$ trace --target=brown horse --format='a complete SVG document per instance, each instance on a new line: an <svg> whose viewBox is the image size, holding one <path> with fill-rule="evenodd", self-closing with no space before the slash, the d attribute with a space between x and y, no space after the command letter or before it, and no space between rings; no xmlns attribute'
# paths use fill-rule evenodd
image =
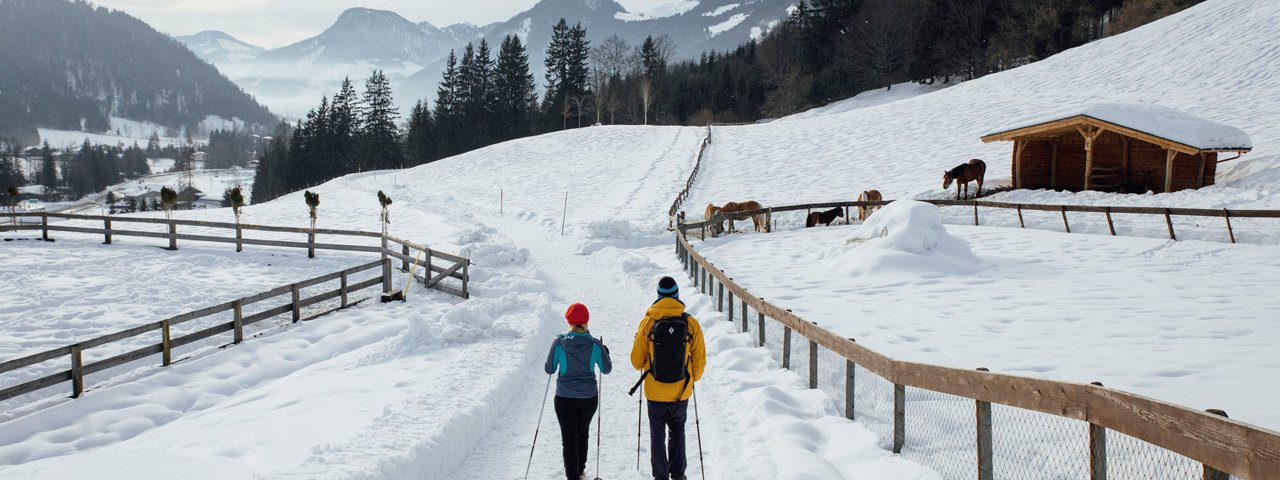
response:
<svg viewBox="0 0 1280 480"><path fill-rule="evenodd" d="M713 204L708 204L705 210L705 220L709 222L713 220L718 216L722 215L723 211L721 207L718 207ZM723 222L717 222L711 226L712 235L716 236L724 232L724 227Z"/></svg>
<svg viewBox="0 0 1280 480"><path fill-rule="evenodd" d="M862 192L858 198L858 202L878 202L882 201L882 196L879 191L874 189ZM858 209L859 220L865 222L872 212L879 209L881 206L870 206L860 205Z"/></svg>
<svg viewBox="0 0 1280 480"><path fill-rule="evenodd" d="M822 212L812 212L807 216L806 223L806 228L818 226L816 225L821 224L828 226L837 218L844 217L844 209L839 207L838 207Z"/></svg>
<svg viewBox="0 0 1280 480"><path fill-rule="evenodd" d="M944 181L943 186L944 190L948 189L953 180L957 182L957 191L956 200L961 199L961 187L963 186L965 196L968 196L968 183L976 180L979 188L973 198L980 197L986 168L986 163L978 159L973 159L968 162L960 165L944 173Z"/></svg>
<svg viewBox="0 0 1280 480"><path fill-rule="evenodd" d="M727 214L765 209L759 202L753 200L749 200L744 202L728 202L722 208L724 213ZM768 232L767 219L765 213L758 213L751 216L756 232ZM735 229L734 220L731 216L729 223L730 223L730 233Z"/></svg>

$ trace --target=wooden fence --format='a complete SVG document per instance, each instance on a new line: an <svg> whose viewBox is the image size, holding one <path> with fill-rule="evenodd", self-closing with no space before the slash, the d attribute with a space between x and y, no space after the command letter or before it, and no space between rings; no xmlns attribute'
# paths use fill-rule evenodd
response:
<svg viewBox="0 0 1280 480"><path fill-rule="evenodd" d="M968 200L917 200L943 207L972 207L973 225L981 225L980 208L1008 210L1016 212L1020 227L1026 228L1023 211L1036 211L1060 213L1065 232L1071 233L1071 225L1067 214L1071 212L1103 214L1111 236L1117 235L1113 214L1135 214L1162 217L1166 226L1169 239L1178 240L1173 220L1173 216L1188 216L1220 219L1231 243L1236 243L1235 231L1231 223L1232 219L1251 218L1280 218L1280 210L1247 210L1114 206L1031 204ZM845 209L845 218L849 219L858 206L882 206L893 202L893 200L877 202L862 202L854 201L815 203L779 206L718 216L712 220L690 223L681 223L679 228L683 233L699 229L702 239L718 230L712 227L723 224L727 220L748 220L752 215L764 214L772 231L774 213L841 208Z"/></svg>
<svg viewBox="0 0 1280 480"><path fill-rule="evenodd" d="M40 231L42 240L52 241L51 232L68 232L103 236L104 243L111 244L114 237L125 236L166 239L169 250L178 250L180 241L190 241L235 244L237 252L243 251L245 245L307 249L309 257L315 257L317 250L349 251L379 254L385 259L393 257L402 260L401 270L408 272L419 251L424 261L421 267L426 276L415 276L430 288L446 292L464 298L469 298L469 259L429 248L419 244L381 233L350 230L319 229L171 219L48 213L19 213L18 218L40 218L40 223L0 227L0 231ZM379 239L381 245L358 245L317 242L318 235ZM178 226L234 230L234 237L227 237L178 233ZM295 234L305 236L305 240L281 240L244 238L245 231ZM167 232L155 232L120 229L119 224L131 224L166 225ZM83 221L102 222L102 228L68 226L49 222L49 218ZM460 286L447 285L442 281L449 278L460 280ZM390 248L394 242L400 248Z"/></svg>
<svg viewBox="0 0 1280 480"><path fill-rule="evenodd" d="M1088 424L1088 467L1091 480L1107 479L1107 429L1111 429L1202 463L1204 479L1225 479L1227 474L1250 479L1280 479L1280 433L1233 421L1220 412L1203 412L1095 384L1088 385L1025 377L978 370L968 370L897 360L856 343L753 295L693 249L683 232L690 230L682 225L676 236L676 253L699 290L716 298L717 309L723 311L727 304L732 322L735 300L741 303L741 331L749 331L748 306L758 315L759 345L765 346L765 319L769 319L784 326L783 365L789 367L792 331L810 343L809 388L817 388L816 348L821 347L845 359L846 417L854 418L855 367L865 369L893 385L892 451L899 454L912 437L906 426L909 415L905 400L908 388L943 393L972 400L976 429L969 436L978 454L974 459L979 480L991 480L1002 465L992 465L992 431L1000 425L991 422L992 403L1084 422ZM1057 472L1041 470L1047 478ZM1040 469L1054 468L1039 464Z"/></svg>
<svg viewBox="0 0 1280 480"><path fill-rule="evenodd" d="M379 286L385 291L390 284L391 260L383 259L358 266L205 308L181 314L164 320L143 325L62 347L0 363L0 375L61 357L69 357L69 368L64 370L0 390L1 401L67 382L72 382L72 398L78 397L85 391L85 376L156 355L161 355L161 365L167 366L172 363L174 349L228 332L232 332L231 343L238 344L244 340L244 327L281 315L290 314L294 323L346 308L363 300L352 302L350 298L353 293ZM88 364L83 363L84 351L114 343L156 331L160 332L159 342ZM171 329L178 325L225 312L232 312L231 320L181 336L171 337ZM301 309L333 299L340 299L339 307L303 319ZM243 311L248 306L282 296L290 296L288 302L246 316ZM300 295L302 289L337 280L338 288L304 298ZM380 267L382 271L377 277L352 283L350 276Z"/></svg>
<svg viewBox="0 0 1280 480"><path fill-rule="evenodd" d="M682 189L678 194L668 212L669 222L669 229L673 228L683 221L683 214L680 210L686 200L699 173L703 162L703 158L707 147L711 141L711 126L707 126L707 135L701 142L695 164Z"/></svg>

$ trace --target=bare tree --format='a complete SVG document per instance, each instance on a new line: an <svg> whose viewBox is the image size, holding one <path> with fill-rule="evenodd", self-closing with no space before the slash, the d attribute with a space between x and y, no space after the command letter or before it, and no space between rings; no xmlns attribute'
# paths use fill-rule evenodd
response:
<svg viewBox="0 0 1280 480"><path fill-rule="evenodd" d="M651 79L646 76L641 78L639 85L639 93L642 101L644 116L644 125L648 125L648 114L650 105L653 98L653 83Z"/></svg>
<svg viewBox="0 0 1280 480"><path fill-rule="evenodd" d="M910 55L916 22L907 20L914 16L911 9L919 3L908 0L874 0L864 5L859 16L852 18L853 25L845 25L848 30L858 34L848 35L842 45L842 49L853 49L854 57L861 61L856 62L877 85L890 89L905 65Z"/></svg>

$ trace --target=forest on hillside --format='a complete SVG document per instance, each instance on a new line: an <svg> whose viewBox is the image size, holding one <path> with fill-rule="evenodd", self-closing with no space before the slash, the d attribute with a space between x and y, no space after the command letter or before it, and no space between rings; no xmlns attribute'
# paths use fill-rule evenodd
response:
<svg viewBox="0 0 1280 480"><path fill-rule="evenodd" d="M368 79L365 92L358 96L349 79L334 98L325 97L298 125L281 124L264 151L255 182L255 204L353 172L415 166L503 141L557 130L603 124L703 125L713 122L752 122L791 114L872 90L905 82L944 83L965 81L1034 62L1091 41L1126 31L1194 5L1201 0L801 0L788 16L762 37L729 52L707 52L693 60L674 61L671 37L654 35L633 46L615 35L594 42L585 27L560 20L546 49L541 96L520 36L507 36L495 53L485 39L450 54L434 100L419 100L402 120L392 102L391 85L380 71Z"/></svg>

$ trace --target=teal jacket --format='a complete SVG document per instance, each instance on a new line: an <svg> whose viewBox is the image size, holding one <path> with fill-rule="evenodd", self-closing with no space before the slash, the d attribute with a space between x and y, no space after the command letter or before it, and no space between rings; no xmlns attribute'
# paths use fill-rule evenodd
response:
<svg viewBox="0 0 1280 480"><path fill-rule="evenodd" d="M595 375L596 369L605 374L609 374L613 368L607 347L588 333L571 332L557 336L553 342L545 366L546 374L558 373L557 384L557 396L569 398L593 398L598 396L598 388Z"/></svg>

